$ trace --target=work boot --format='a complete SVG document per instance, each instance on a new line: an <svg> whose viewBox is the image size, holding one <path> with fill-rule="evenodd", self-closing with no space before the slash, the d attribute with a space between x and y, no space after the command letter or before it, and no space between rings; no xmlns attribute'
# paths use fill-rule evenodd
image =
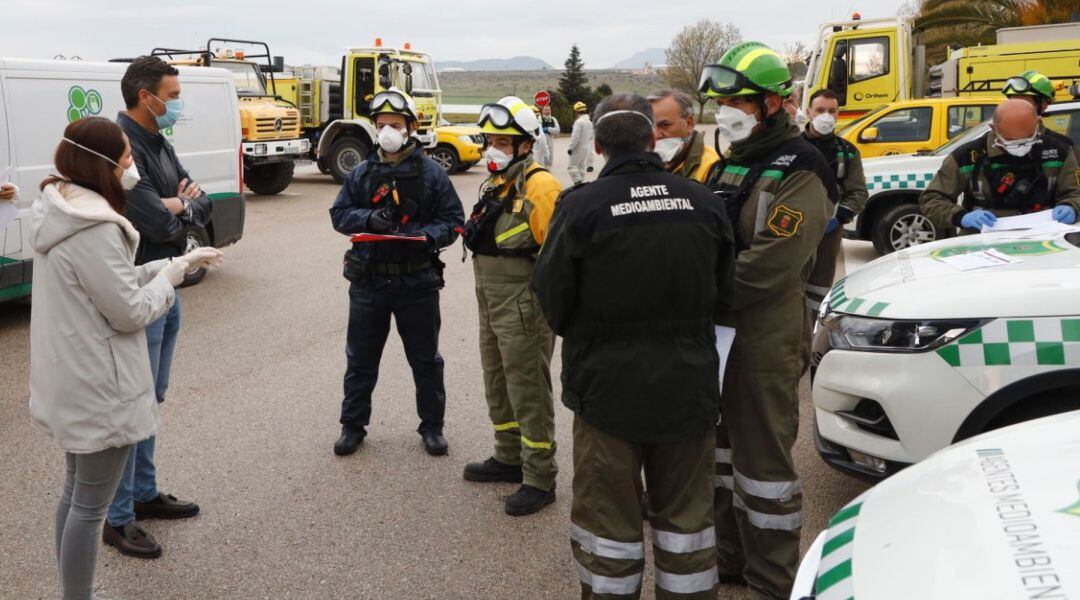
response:
<svg viewBox="0 0 1080 600"><path fill-rule="evenodd" d="M103 542L114 547L123 555L146 559L154 559L160 557L162 553L162 548L154 538L133 522L118 528L106 522L103 528Z"/></svg>
<svg viewBox="0 0 1080 600"><path fill-rule="evenodd" d="M556 498L554 485L550 491L545 491L526 484L521 486L516 492L507 498L505 505L505 513L514 516L524 516L538 512L545 506L554 502Z"/></svg>
<svg viewBox="0 0 1080 600"><path fill-rule="evenodd" d="M334 453L339 456L349 455L357 451L358 448L366 437L366 431L359 431L343 430L341 435L334 446Z"/></svg>
<svg viewBox="0 0 1080 600"><path fill-rule="evenodd" d="M145 502L134 501L134 510L137 520L154 519L182 519L196 516L200 509L196 503L178 500L176 496L159 492L155 499Z"/></svg>
<svg viewBox="0 0 1080 600"><path fill-rule="evenodd" d="M433 456L442 456L448 454L448 441L441 433L421 433L422 439L426 452Z"/></svg>
<svg viewBox="0 0 1080 600"><path fill-rule="evenodd" d="M498 482L521 483L523 479L522 467L518 465L510 465L502 463L491 457L481 463L470 463L465 466L463 475L465 480L477 482Z"/></svg>

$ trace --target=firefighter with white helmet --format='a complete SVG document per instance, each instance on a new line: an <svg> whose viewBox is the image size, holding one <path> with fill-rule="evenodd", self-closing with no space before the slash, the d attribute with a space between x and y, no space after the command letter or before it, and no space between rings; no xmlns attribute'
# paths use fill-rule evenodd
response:
<svg viewBox="0 0 1080 600"><path fill-rule="evenodd" d="M593 124L589 116L586 103L578 101L573 106L574 112L577 116L572 129L570 142L568 150L569 160L568 171L574 184L579 184L584 182L587 172L591 172L594 152L594 135Z"/></svg>

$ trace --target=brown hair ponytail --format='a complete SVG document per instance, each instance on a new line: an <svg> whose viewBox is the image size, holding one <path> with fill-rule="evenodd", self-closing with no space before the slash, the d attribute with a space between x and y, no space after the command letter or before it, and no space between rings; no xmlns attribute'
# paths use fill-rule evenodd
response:
<svg viewBox="0 0 1080 600"><path fill-rule="evenodd" d="M54 155L54 164L61 177L50 176L41 183L42 190L48 185L67 181L94 191L103 196L115 211L122 214L126 205L126 193L115 173L116 165L92 152L97 152L118 164L124 153L126 144L122 129L115 123L103 117L86 117L70 123L65 130L64 137L75 144L61 140ZM88 148L91 152L79 147L74 144Z"/></svg>

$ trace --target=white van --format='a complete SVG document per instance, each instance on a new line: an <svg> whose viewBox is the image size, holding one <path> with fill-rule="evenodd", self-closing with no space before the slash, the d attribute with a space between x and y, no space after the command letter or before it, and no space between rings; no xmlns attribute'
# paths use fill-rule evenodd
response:
<svg viewBox="0 0 1080 600"><path fill-rule="evenodd" d="M19 215L0 231L0 302L30 295L31 291L33 252L28 242L29 211L41 181L53 172L53 154L67 124L79 118L96 115L114 119L125 107L119 84L128 64L10 59L0 58L0 172L13 165L12 181L22 190L16 201ZM187 234L189 247L201 245L226 246L242 238L245 213L242 176L241 136L233 75L224 69L180 67L184 115L174 127L163 132L175 148L182 163L213 200L212 220L205 229L191 229ZM203 274L198 272L187 283L195 283Z"/></svg>

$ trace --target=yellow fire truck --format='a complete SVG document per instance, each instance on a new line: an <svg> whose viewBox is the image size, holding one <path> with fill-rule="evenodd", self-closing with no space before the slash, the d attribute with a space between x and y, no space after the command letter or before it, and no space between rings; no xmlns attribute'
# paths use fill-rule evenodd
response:
<svg viewBox="0 0 1080 600"><path fill-rule="evenodd" d="M226 69L233 74L239 102L245 185L257 194L277 194L284 190L292 181L296 160L306 159L311 149L310 141L301 134L300 112L295 104L281 97L274 78L275 67L267 44L263 42L215 38L210 38L204 50L181 50L166 48L155 48L152 53L177 66L206 66ZM230 46L240 46L262 48L262 54L252 54ZM255 59L265 59L267 65L263 68Z"/></svg>
<svg viewBox="0 0 1080 600"><path fill-rule="evenodd" d="M416 136L426 149L436 146L435 128L439 121L441 92L430 55L412 50L407 42L401 49L385 47L378 38L373 47L347 48L340 67L296 67L279 77L279 91L282 97L297 106L301 115L302 135L311 142L308 158L316 161L321 172L331 174L338 183L354 168L362 162L375 146L376 134L370 114L370 102L376 94L390 87L397 87L409 93L417 105L419 124Z"/></svg>
<svg viewBox="0 0 1080 600"><path fill-rule="evenodd" d="M999 96L1007 78L1029 70L1037 70L1053 80L1062 99L1069 99L1068 86L1080 77L1080 23L1074 23L1001 29L997 33L997 44L952 50L946 61L931 68L927 77L925 48L913 42L913 21L906 17L862 20L856 12L851 21L822 24L820 28L815 52L810 59L802 96L804 107L808 105L810 95L819 89L828 88L840 95L839 128L878 106L897 101L927 97Z"/></svg>

